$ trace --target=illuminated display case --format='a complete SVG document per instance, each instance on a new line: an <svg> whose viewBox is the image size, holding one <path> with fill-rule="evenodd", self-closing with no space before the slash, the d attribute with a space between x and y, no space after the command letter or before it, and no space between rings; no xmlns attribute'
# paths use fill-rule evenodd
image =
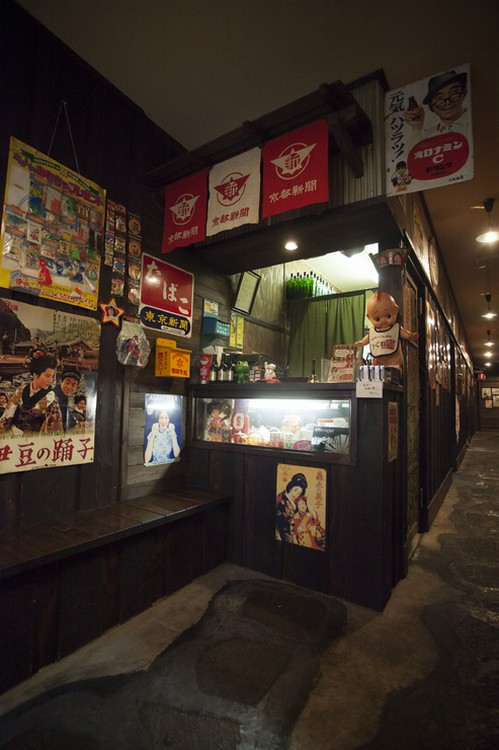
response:
<svg viewBox="0 0 499 750"><path fill-rule="evenodd" d="M270 450L290 452L317 459L350 464L355 453L355 402L351 397L351 391L344 388L337 390L333 384L277 384L257 383L243 386L229 383L216 383L193 388L192 438L195 443L209 444L214 448L237 450L242 448Z"/></svg>

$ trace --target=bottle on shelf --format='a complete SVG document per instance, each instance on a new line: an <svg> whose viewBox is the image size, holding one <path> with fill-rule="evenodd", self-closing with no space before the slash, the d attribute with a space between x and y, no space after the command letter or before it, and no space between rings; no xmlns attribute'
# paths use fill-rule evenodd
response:
<svg viewBox="0 0 499 750"><path fill-rule="evenodd" d="M312 367L311 374L308 380L309 383L319 383L320 381L318 375L317 377L316 368L316 361L314 358L312 361Z"/></svg>
<svg viewBox="0 0 499 750"><path fill-rule="evenodd" d="M235 378L235 365L230 355L228 355L228 359L226 376L226 380L229 382L233 382Z"/></svg>
<svg viewBox="0 0 499 750"><path fill-rule="evenodd" d="M222 353L221 358L221 363L217 373L217 378L218 382L223 382L227 380L228 365L227 364L226 355Z"/></svg>
<svg viewBox="0 0 499 750"><path fill-rule="evenodd" d="M209 382L217 382L218 366L217 355L213 354L210 368L209 373Z"/></svg>

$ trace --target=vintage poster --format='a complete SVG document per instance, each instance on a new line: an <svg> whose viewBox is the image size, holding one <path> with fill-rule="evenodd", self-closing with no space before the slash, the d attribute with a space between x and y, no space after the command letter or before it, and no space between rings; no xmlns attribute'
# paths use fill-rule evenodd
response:
<svg viewBox="0 0 499 750"><path fill-rule="evenodd" d="M0 320L1 342L0 365L0 474L41 468L65 466L92 462L94 458L94 443L97 379L101 325L95 319L23 303L0 299Z"/></svg>
<svg viewBox="0 0 499 750"><path fill-rule="evenodd" d="M182 397L177 395L145 394L145 411L144 460L145 466L151 466L170 463L178 459L182 446Z"/></svg>
<svg viewBox="0 0 499 750"><path fill-rule="evenodd" d="M194 277L192 273L183 270L143 252L142 257L139 313L141 325L146 328L169 333L188 338L192 336L192 317L193 311Z"/></svg>
<svg viewBox="0 0 499 750"><path fill-rule="evenodd" d="M100 257L102 253L106 197L105 190L31 147L11 137L0 240L0 286L40 297L95 310L97 305L100 270Z"/></svg>
<svg viewBox="0 0 499 750"><path fill-rule="evenodd" d="M387 459L388 463L394 461L398 456L399 419L398 410L398 402L388 402L388 454Z"/></svg>
<svg viewBox="0 0 499 750"><path fill-rule="evenodd" d="M276 540L293 544L324 552L326 548L326 470L314 467L283 464L278 464L276 475L276 497L275 536Z"/></svg>
<svg viewBox="0 0 499 750"><path fill-rule="evenodd" d="M471 109L470 65L461 65L388 92L385 96L386 187L387 196L392 196L404 192L413 192L471 180L474 175L473 147Z"/></svg>

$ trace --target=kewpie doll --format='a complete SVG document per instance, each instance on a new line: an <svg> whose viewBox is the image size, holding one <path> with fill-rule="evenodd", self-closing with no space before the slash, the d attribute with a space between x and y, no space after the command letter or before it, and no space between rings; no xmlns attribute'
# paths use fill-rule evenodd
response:
<svg viewBox="0 0 499 750"><path fill-rule="evenodd" d="M355 347L361 347L369 343L374 364L398 368L401 372L403 363L403 357L400 345L400 337L406 340L415 341L418 337L418 333L409 331L401 326L397 321L399 308L392 296L378 290L373 295L367 305L367 316L373 325L369 332L361 340L354 343Z"/></svg>

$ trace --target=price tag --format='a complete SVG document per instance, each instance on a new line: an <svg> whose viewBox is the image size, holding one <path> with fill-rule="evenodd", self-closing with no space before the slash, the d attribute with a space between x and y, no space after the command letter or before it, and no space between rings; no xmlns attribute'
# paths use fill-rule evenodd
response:
<svg viewBox="0 0 499 750"><path fill-rule="evenodd" d="M357 398L382 398L383 392L383 381L375 380L377 381L364 380L360 380L356 382L356 394Z"/></svg>

